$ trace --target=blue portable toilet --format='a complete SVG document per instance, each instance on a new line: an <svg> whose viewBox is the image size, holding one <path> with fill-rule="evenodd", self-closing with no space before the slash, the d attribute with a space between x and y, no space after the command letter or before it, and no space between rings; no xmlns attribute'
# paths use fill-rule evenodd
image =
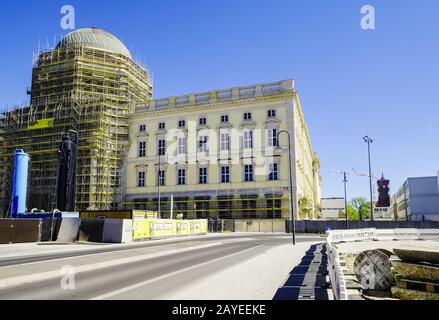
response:
<svg viewBox="0 0 439 320"><path fill-rule="evenodd" d="M12 218L17 218L17 215L20 214L26 213L27 210L26 205L27 190L28 178L28 171L30 158L28 154L25 153L23 149L16 149L14 153L13 160L12 192L11 193L11 212Z"/></svg>

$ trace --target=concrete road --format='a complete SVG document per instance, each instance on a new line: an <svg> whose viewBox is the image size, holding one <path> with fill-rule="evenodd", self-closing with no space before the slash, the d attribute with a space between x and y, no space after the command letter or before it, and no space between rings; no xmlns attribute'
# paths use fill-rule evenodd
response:
<svg viewBox="0 0 439 320"><path fill-rule="evenodd" d="M0 300L11 299L70 299L214 299L223 298L258 299L263 298L270 299L288 273L300 259L311 244L325 241L317 235L298 235L297 246L293 248L290 234L228 234L223 235L184 239L178 239L166 242L141 245L123 250L117 248L113 251L98 252L102 249L80 255L77 251L70 257L65 253L58 258L52 253L45 262L40 254L34 261L28 259L24 261L17 260L4 263L0 270ZM267 278L267 271L272 273ZM203 297L199 294L204 290Z"/></svg>

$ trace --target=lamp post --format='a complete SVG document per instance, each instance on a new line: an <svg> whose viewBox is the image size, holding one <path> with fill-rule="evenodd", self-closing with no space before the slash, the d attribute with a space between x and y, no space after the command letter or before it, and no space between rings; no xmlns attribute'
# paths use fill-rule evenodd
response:
<svg viewBox="0 0 439 320"><path fill-rule="evenodd" d="M350 228L349 227L348 222L348 213L347 196L347 181L348 183L347 177L347 173L345 172L343 172L344 176L343 183L344 181L344 189L345 201L345 205L346 223L346 229Z"/></svg>
<svg viewBox="0 0 439 320"><path fill-rule="evenodd" d="M161 216L161 194L160 190L161 178L161 156L160 151L159 149L158 158L158 172L157 170L158 176L157 174L158 180L158 191L157 189L158 195L158 217L160 220Z"/></svg>
<svg viewBox="0 0 439 320"><path fill-rule="evenodd" d="M291 152L291 139L290 134L289 132L285 130L281 130L277 135L277 146L279 146L279 137L281 133L286 133L288 137L288 143L289 163L289 183L290 191L291 221L292 227L293 241L293 245L296 245L295 224L294 208L293 193L292 170L291 167L293 163L292 161Z"/></svg>
<svg viewBox="0 0 439 320"><path fill-rule="evenodd" d="M368 155L369 169L369 173L370 191L370 204L371 208L370 211L371 217L371 221L374 221L373 210L373 199L372 180L371 159L370 144L373 143L373 139L366 135L366 136L363 137L364 142L366 142L368 146Z"/></svg>

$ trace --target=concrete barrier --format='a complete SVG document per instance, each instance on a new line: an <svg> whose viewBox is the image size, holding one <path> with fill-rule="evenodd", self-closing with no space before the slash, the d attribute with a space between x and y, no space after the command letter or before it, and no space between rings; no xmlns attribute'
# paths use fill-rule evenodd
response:
<svg viewBox="0 0 439 320"><path fill-rule="evenodd" d="M133 220L123 219L104 219L103 229L102 242L107 243L127 243L133 241Z"/></svg>
<svg viewBox="0 0 439 320"><path fill-rule="evenodd" d="M32 242L36 242L40 239L41 219L0 219L0 244L19 243Z"/></svg>
<svg viewBox="0 0 439 320"><path fill-rule="evenodd" d="M57 238L57 242L75 242L77 238L81 221L79 218L65 218L67 219L62 219L60 227Z"/></svg>

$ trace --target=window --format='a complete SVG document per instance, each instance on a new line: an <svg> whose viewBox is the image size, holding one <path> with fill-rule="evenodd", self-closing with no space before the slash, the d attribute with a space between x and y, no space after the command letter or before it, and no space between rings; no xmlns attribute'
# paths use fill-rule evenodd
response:
<svg viewBox="0 0 439 320"><path fill-rule="evenodd" d="M186 137L179 137L178 139L177 154L184 154L186 151Z"/></svg>
<svg viewBox="0 0 439 320"><path fill-rule="evenodd" d="M207 152L208 150L208 136L200 136L199 139L199 152Z"/></svg>
<svg viewBox="0 0 439 320"><path fill-rule="evenodd" d="M244 168L244 181L247 182L252 182L254 180L253 175L253 165L245 165Z"/></svg>
<svg viewBox="0 0 439 320"><path fill-rule="evenodd" d="M141 157L145 157L146 155L146 142L144 141L140 141L138 145L138 156Z"/></svg>
<svg viewBox="0 0 439 320"><path fill-rule="evenodd" d="M274 181L279 179L278 172L278 163L270 163L269 166L269 179L270 181Z"/></svg>
<svg viewBox="0 0 439 320"><path fill-rule="evenodd" d="M229 133L222 133L220 137L220 142L221 150L230 150L230 137Z"/></svg>
<svg viewBox="0 0 439 320"><path fill-rule="evenodd" d="M221 118L221 123L228 123L229 121L229 116L227 115L222 115Z"/></svg>
<svg viewBox="0 0 439 320"><path fill-rule="evenodd" d="M177 176L178 179L177 182L178 185L185 185L186 183L186 169L178 169Z"/></svg>
<svg viewBox="0 0 439 320"><path fill-rule="evenodd" d="M146 125L143 124L139 126L139 132L145 132L146 130Z"/></svg>
<svg viewBox="0 0 439 320"><path fill-rule="evenodd" d="M161 130L165 130L165 126L166 127L164 122L160 122L158 125L158 129Z"/></svg>
<svg viewBox="0 0 439 320"><path fill-rule="evenodd" d="M229 183L230 181L230 166L221 166L221 183Z"/></svg>
<svg viewBox="0 0 439 320"><path fill-rule="evenodd" d="M205 117L201 117L200 119L199 117L199 125L206 125L207 121Z"/></svg>
<svg viewBox="0 0 439 320"><path fill-rule="evenodd" d="M137 186L140 187L145 187L146 179L146 175L145 171L139 171L137 175Z"/></svg>
<svg viewBox="0 0 439 320"><path fill-rule="evenodd" d="M252 114L248 112L246 113L244 113L244 120L251 120L252 118Z"/></svg>
<svg viewBox="0 0 439 320"><path fill-rule="evenodd" d="M158 177L158 182L160 186L164 186L165 184L165 171L163 170L159 170Z"/></svg>
<svg viewBox="0 0 439 320"><path fill-rule="evenodd" d="M253 132L249 130L245 130L247 131L244 131L243 146L245 148L253 148Z"/></svg>
<svg viewBox="0 0 439 320"><path fill-rule="evenodd" d="M201 168L199 168L199 183L202 184L207 184L207 168L205 167Z"/></svg>
<svg viewBox="0 0 439 320"><path fill-rule="evenodd" d="M185 120L179 120L178 124L178 128L185 128Z"/></svg>
<svg viewBox="0 0 439 320"><path fill-rule="evenodd" d="M268 146L272 147L274 146L278 146L277 135L277 129L273 128L272 129L268 129Z"/></svg>
<svg viewBox="0 0 439 320"><path fill-rule="evenodd" d="M164 156L166 153L166 141L164 139L160 139L159 141L158 139L158 155L160 156Z"/></svg>
<svg viewBox="0 0 439 320"><path fill-rule="evenodd" d="M268 113L267 111L268 118L275 118L276 116L276 110L268 110Z"/></svg>

